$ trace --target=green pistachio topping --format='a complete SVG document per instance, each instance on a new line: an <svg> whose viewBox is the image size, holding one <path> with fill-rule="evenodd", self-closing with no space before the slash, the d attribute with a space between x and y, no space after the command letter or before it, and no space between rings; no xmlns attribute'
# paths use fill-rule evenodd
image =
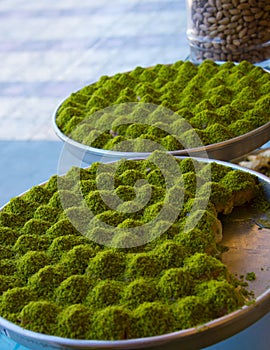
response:
<svg viewBox="0 0 270 350"><path fill-rule="evenodd" d="M65 176L52 176L46 184L34 187L22 196L12 199L0 213L0 316L26 329L41 333L74 339L119 340L155 336L196 326L224 315L241 307L247 302L243 281L237 280L222 262L222 250L219 244L222 234L222 223L217 215L229 215L234 207L262 201L262 188L254 175L213 162L205 164L191 158L175 159L175 168L180 171L176 179L170 177L170 156L166 152L155 151L146 159L139 160L123 159L112 164L93 163L90 167L82 169L73 167ZM187 62L173 68L162 70L162 77L172 76L177 70L190 71L190 80L198 70ZM144 69L138 69L128 80L131 86L143 73ZM159 70L154 69L149 75L145 73L142 78L156 81ZM165 162L164 170L159 169L158 162L161 153ZM83 104L86 98L83 93L75 103ZM103 84L111 83L109 78L103 78ZM116 88L124 82L120 76Z"/></svg>
<svg viewBox="0 0 270 350"><path fill-rule="evenodd" d="M78 142L100 149L135 152L144 152L159 149L159 144L169 151L180 150L184 148L198 146L190 141L183 145L179 140L183 132L187 131L186 126L179 122L179 118L189 122L196 130L204 145L208 145L227 140L246 133L269 122L269 103L270 83L269 74L264 70L245 61L238 65L230 61L219 65L212 61L206 60L197 66L190 62L178 61L170 65L158 64L151 68L137 67L130 72L120 73L110 76L102 77L95 83L84 87L80 90L71 94L62 104L56 112L56 123L62 132ZM156 113L142 104L152 104L153 108L161 107L167 109L167 113ZM140 141L141 137L155 141L156 145ZM162 131L157 131L155 123L161 123ZM236 121L242 119L243 123L232 126ZM112 107L112 112L108 113L107 107ZM206 135L201 132L208 128Z"/></svg>

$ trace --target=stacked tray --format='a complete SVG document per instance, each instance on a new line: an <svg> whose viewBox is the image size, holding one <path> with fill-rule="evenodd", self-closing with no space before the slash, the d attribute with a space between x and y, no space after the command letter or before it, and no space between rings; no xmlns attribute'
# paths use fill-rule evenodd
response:
<svg viewBox="0 0 270 350"><path fill-rule="evenodd" d="M201 157L207 156L214 159L229 160L242 156L265 144L269 140L270 122L270 109L269 104L270 80L268 72L245 61L235 64L231 62L217 63L207 60L197 67L190 62L178 61L171 65L158 65L148 68L137 67L131 72L117 74L111 77L102 77L96 82L73 93L60 104L53 117L53 125L56 133L74 155L87 162L100 159L114 159L145 156L154 149L160 147L174 155L185 155Z"/></svg>

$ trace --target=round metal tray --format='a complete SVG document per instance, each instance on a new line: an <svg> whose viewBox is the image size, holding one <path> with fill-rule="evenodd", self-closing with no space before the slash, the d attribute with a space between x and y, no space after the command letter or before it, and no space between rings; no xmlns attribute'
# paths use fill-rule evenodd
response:
<svg viewBox="0 0 270 350"><path fill-rule="evenodd" d="M223 223L224 238L222 243L230 249L223 254L223 260L231 272L240 276L250 272L255 272L257 278L249 284L249 288L254 294L255 298L254 302L232 313L197 327L159 336L118 341L75 340L46 335L26 330L0 317L0 332L20 344L32 349L45 349L49 350L58 349L146 349L151 348L157 350L177 350L200 349L211 345L228 338L250 326L270 311L270 257L269 253L270 241L270 229L257 226L261 219L270 221L270 212L261 212L257 209L244 207L236 209ZM233 164L220 161L215 162L256 175L263 186L266 197L270 199L270 178L258 173ZM215 160L195 158L200 162L209 163Z"/></svg>
<svg viewBox="0 0 270 350"><path fill-rule="evenodd" d="M225 161L230 161L245 155L255 150L263 145L270 140L270 119L267 123L247 133L225 141L196 148L187 148L182 150L178 150L167 152L176 156L185 156L207 158L215 159ZM71 153L73 155L89 165L93 161L112 161L124 158L137 158L149 155L149 153L127 152L122 152L99 149L88 146L76 141L69 137L60 130L56 122L57 111L66 99L63 100L55 110L52 119L53 128L57 136L66 143L67 148ZM227 62L225 61L215 61L219 66ZM270 73L268 67L263 68L266 72ZM234 62L237 66L238 62Z"/></svg>
<svg viewBox="0 0 270 350"><path fill-rule="evenodd" d="M167 152L175 156L207 157L218 160L227 161L240 157L260 147L270 140L270 121L265 124L247 133L225 141L201 147L173 151ZM67 150L76 157L86 163L89 164L94 161L111 161L118 160L122 158L138 158L147 156L150 153L126 152L113 151L95 148L85 145L74 140L63 133L59 128L56 122L56 117L57 109L52 120L54 131L59 138L66 143Z"/></svg>

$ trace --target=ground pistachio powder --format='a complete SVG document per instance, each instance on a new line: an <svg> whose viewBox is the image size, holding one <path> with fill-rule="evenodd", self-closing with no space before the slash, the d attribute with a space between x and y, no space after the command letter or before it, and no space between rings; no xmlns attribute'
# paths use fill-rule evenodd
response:
<svg viewBox="0 0 270 350"><path fill-rule="evenodd" d="M199 146L188 141L190 137L187 129L187 122L191 128L195 129L203 144L208 145L228 140L251 131L269 122L270 108L269 100L270 88L270 77L268 72L246 61L237 64L230 62L218 64L210 60L205 60L199 66L187 61L177 61L170 65L158 64L152 67L137 67L130 72L118 73L112 76L103 76L96 82L72 93L60 106L56 113L55 120L57 126L63 134L80 143L99 149L133 152L150 152L161 147L169 151L180 150L184 148ZM144 142L148 140L153 142Z"/></svg>
<svg viewBox="0 0 270 350"><path fill-rule="evenodd" d="M248 302L246 291L242 285L228 270L221 258L219 213L228 214L238 205L243 205L253 201L261 194L261 186L255 176L214 162L205 164L191 158L174 160L182 175L174 179L169 190L166 181L161 181L161 173L154 161L162 152L156 151L149 158L140 160L123 160L110 164L93 163L88 169L73 168L65 175L60 177L52 176L45 185L36 186L23 195L13 199L0 211L0 237L2 248L0 252L0 316L28 330L62 337L78 339L117 340L159 335L196 326L236 310ZM112 209L103 204L101 194L108 194L108 189L98 194L97 181L114 178L112 194L120 200L118 206ZM162 208L168 206L168 213L175 213L182 195L184 201L173 219L168 215L152 225L153 229L148 231L147 226L160 212ZM204 202L205 192L210 185L207 173L212 170L212 192L208 204ZM94 215L78 226L74 218L85 218L92 209ZM201 194L195 195L196 177L202 185ZM150 181L137 189L136 180ZM199 221L196 227L189 226L195 219ZM119 230L114 232L104 222ZM163 70L163 76L170 72ZM149 237L145 243L142 237ZM136 230L131 234L130 227ZM145 200L144 207L139 205Z"/></svg>

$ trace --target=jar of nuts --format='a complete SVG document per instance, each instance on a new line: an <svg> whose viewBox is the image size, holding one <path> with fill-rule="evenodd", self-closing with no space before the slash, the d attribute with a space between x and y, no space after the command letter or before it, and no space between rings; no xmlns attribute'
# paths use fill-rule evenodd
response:
<svg viewBox="0 0 270 350"><path fill-rule="evenodd" d="M252 63L262 63L270 59L270 0L186 0L188 20L187 23L187 36L190 47L190 60L195 63L199 63L205 59L211 59L215 61L232 61L239 62L246 59Z"/></svg>

